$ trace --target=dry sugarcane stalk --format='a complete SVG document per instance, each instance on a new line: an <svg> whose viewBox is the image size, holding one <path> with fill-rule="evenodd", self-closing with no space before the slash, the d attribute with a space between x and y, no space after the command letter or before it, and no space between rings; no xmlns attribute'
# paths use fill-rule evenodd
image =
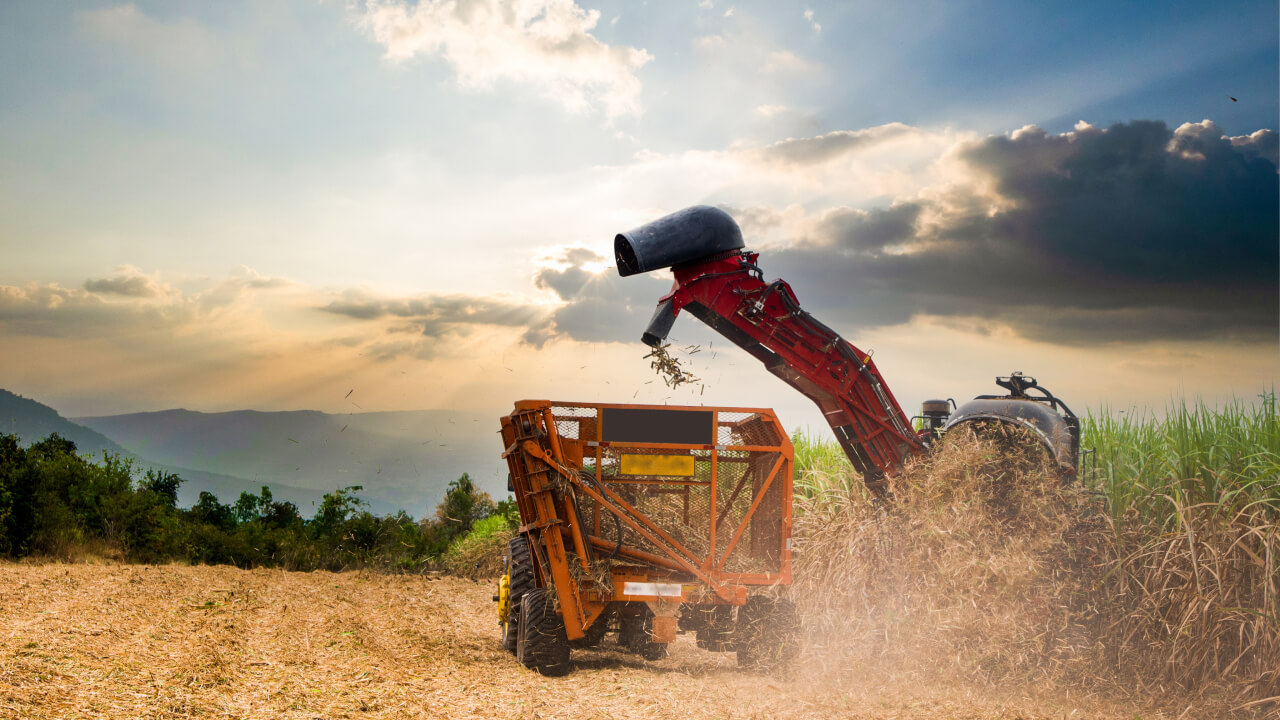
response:
<svg viewBox="0 0 1280 720"><path fill-rule="evenodd" d="M652 358L651 367L662 377L667 386L675 388L682 384L698 382L698 378L682 368L679 359L672 357L668 351L670 344L658 346L643 358L646 359Z"/></svg>

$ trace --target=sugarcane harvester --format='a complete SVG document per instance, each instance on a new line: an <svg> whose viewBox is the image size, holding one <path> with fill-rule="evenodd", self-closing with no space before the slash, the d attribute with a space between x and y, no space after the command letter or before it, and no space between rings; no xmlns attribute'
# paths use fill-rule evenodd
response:
<svg viewBox="0 0 1280 720"><path fill-rule="evenodd" d="M768 409L622 405L526 400L501 420L504 453L522 524L507 550L507 569L496 596L504 646L526 666L551 676L568 673L572 648L597 646L609 633L616 633L618 646L651 659L661 658L679 631L694 631L700 648L736 651L740 665L770 669L785 666L798 652L799 620L784 591L791 581L791 491L794 449L775 413ZM873 494L888 496L887 476L944 431L965 423L1009 424L1029 430L1069 478L1075 472L1079 424L1065 404L1020 372L996 380L1008 394L981 396L954 409L951 401L926 401L914 429L869 356L803 310L790 286L783 280L765 281L755 252L746 250L739 226L722 210L698 205L615 236L616 269L623 277L670 267L675 279L671 292L660 299L642 341L660 349L679 312L688 311L732 341L817 404L851 462Z"/></svg>
<svg viewBox="0 0 1280 720"><path fill-rule="evenodd" d="M1052 458L1064 480L1074 477L1078 461L1079 422L1068 406L1030 377L1017 372L995 380L1008 394L982 395L957 407L950 400L926 400L915 428L895 399L870 356L803 310L790 285L782 280L766 281L758 264L759 254L745 249L740 228L728 214L714 207L695 205L614 237L614 252L618 273L624 277L670 267L675 279L671 291L661 298L641 341L660 348L681 311L689 312L764 364L765 368L816 403L851 463L871 491L882 498L886 492L886 476L911 456L923 452L939 433L962 424L1009 425L1025 429Z"/></svg>

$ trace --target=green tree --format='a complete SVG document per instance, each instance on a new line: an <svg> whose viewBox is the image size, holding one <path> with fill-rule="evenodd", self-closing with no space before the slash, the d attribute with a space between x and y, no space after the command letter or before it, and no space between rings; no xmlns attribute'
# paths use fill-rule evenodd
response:
<svg viewBox="0 0 1280 720"><path fill-rule="evenodd" d="M508 496L507 498L497 503L493 514L502 516L506 519L508 526L512 529L518 528L520 524L520 519L518 505L513 496Z"/></svg>
<svg viewBox="0 0 1280 720"><path fill-rule="evenodd" d="M273 496L268 486L262 486L259 494L255 495L247 491L243 491L234 505L233 511L237 521L241 524L257 521L270 512L273 501Z"/></svg>
<svg viewBox="0 0 1280 720"><path fill-rule="evenodd" d="M322 498L321 504L309 525L315 538L329 538L340 540L342 527L352 515L365 503L353 494L362 491L364 487L357 485L344 488L325 494Z"/></svg>
<svg viewBox="0 0 1280 720"><path fill-rule="evenodd" d="M34 494L36 482L31 460L27 453L19 444L16 435L8 434L0 436L0 552L10 555L24 555L34 526Z"/></svg>
<svg viewBox="0 0 1280 720"><path fill-rule="evenodd" d="M214 494L207 491L201 491L195 504L187 511L188 517L196 523L207 524L226 532L233 530L236 526L236 518L234 510L228 505L220 503L218 499Z"/></svg>
<svg viewBox="0 0 1280 720"><path fill-rule="evenodd" d="M260 507L261 521L268 526L281 529L297 525L301 525L302 519L298 509L294 503L286 501L271 501L264 507Z"/></svg>
<svg viewBox="0 0 1280 720"><path fill-rule="evenodd" d="M463 473L458 479L450 482L443 499L436 509L436 521L433 527L428 529L431 536L431 546L434 554L442 553L454 539L464 536L469 532L475 521L486 518L495 512L496 506L488 494L478 489L468 473Z"/></svg>
<svg viewBox="0 0 1280 720"><path fill-rule="evenodd" d="M185 481L177 474L152 468L148 468L145 472L141 487L145 491L152 492L164 500L168 507L176 508L178 497L178 488Z"/></svg>

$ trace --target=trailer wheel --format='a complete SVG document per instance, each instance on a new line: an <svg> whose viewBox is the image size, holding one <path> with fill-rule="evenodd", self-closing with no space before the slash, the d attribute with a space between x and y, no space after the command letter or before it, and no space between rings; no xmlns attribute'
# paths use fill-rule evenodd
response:
<svg viewBox="0 0 1280 720"><path fill-rule="evenodd" d="M692 611L700 622L696 630L696 642L698 647L711 651L722 651L736 649L733 641L735 632L732 606L722 605L693 609Z"/></svg>
<svg viewBox="0 0 1280 720"><path fill-rule="evenodd" d="M518 632L517 659L525 666L548 676L562 676L570 671L570 648L562 618L556 611L553 592L546 588L533 588L526 592L520 603L520 620Z"/></svg>
<svg viewBox="0 0 1280 720"><path fill-rule="evenodd" d="M534 575L531 556L526 538L518 536L511 539L508 544L507 563L507 573L509 577L509 594L507 619L503 627L503 647L512 654L516 654L519 629L521 599L534 585Z"/></svg>
<svg viewBox="0 0 1280 720"><path fill-rule="evenodd" d="M619 644L629 651L639 655L646 660L651 661L660 660L667 656L668 649L666 644L654 642L652 638L653 613L646 607L642 606L640 611L624 614L621 618L619 636Z"/></svg>
<svg viewBox="0 0 1280 720"><path fill-rule="evenodd" d="M740 667L768 671L783 670L794 661L799 652L800 622L793 604L788 600L753 596L739 609L736 634L737 658Z"/></svg>
<svg viewBox="0 0 1280 720"><path fill-rule="evenodd" d="M608 632L612 614L612 608L606 608L590 627L586 629L584 638L569 641L572 648L594 648L599 646Z"/></svg>

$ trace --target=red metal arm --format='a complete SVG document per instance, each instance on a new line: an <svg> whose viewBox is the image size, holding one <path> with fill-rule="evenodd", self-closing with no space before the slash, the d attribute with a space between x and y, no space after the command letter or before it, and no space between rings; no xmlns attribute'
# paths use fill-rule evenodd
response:
<svg viewBox="0 0 1280 720"><path fill-rule="evenodd" d="M900 466L907 456L922 451L924 446L869 357L802 309L789 285L781 279L767 284L755 264L759 254L741 251L674 267L675 283L671 292L660 300L659 313L669 300L671 319L681 310L687 310L762 362L768 370L816 402L853 465L862 473L865 482L877 495L884 492L884 471Z"/></svg>

